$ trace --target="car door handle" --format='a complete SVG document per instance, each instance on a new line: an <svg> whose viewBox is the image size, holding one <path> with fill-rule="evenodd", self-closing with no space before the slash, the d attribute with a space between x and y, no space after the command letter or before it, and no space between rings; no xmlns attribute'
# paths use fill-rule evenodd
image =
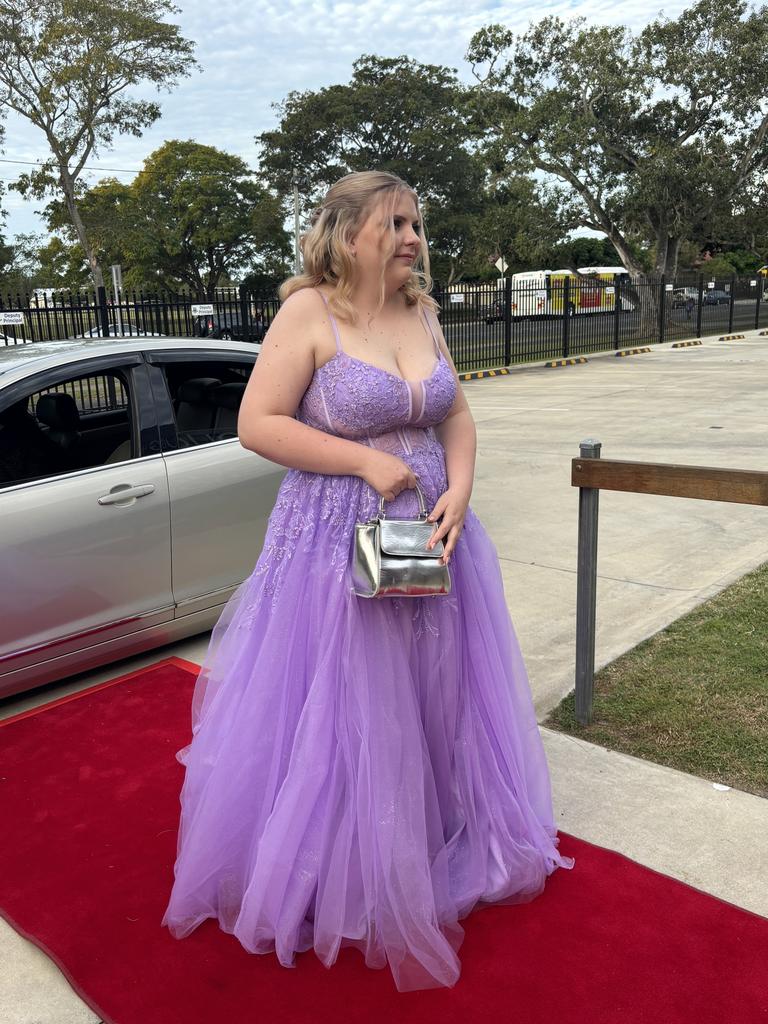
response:
<svg viewBox="0 0 768 1024"><path fill-rule="evenodd" d="M150 494L155 491L155 486L151 484L144 484L146 485L128 486L130 485L120 486L113 491L105 495L100 496L97 500L100 505L111 505L124 502Z"/></svg>

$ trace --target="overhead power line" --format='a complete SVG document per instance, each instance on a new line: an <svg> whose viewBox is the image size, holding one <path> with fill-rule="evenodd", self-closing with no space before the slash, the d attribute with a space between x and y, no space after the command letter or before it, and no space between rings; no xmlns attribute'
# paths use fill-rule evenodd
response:
<svg viewBox="0 0 768 1024"><path fill-rule="evenodd" d="M97 171L110 171L120 173L127 173L134 174L139 173L139 169L124 169L100 166L95 168L91 165L87 165L82 169ZM5 158L0 158L0 163L16 164L30 166L42 166L49 161L31 161L17 160Z"/></svg>

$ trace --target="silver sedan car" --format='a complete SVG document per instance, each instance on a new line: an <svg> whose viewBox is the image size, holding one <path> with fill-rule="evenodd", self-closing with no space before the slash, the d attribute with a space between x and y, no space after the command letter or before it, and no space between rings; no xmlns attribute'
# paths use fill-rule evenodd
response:
<svg viewBox="0 0 768 1024"><path fill-rule="evenodd" d="M252 343L207 339L134 338L73 340L0 347L0 698L209 630L234 590L251 573L262 547L267 524L285 469L242 447L235 432L239 405L260 346Z"/></svg>

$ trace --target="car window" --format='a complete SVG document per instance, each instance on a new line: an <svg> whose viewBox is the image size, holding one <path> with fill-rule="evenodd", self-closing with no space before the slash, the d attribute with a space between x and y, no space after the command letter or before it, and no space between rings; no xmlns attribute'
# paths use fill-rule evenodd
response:
<svg viewBox="0 0 768 1024"><path fill-rule="evenodd" d="M127 373L118 368L87 375L72 376L3 405L0 398L0 487L96 466L118 463L132 458L134 454L134 428Z"/></svg>
<svg viewBox="0 0 768 1024"><path fill-rule="evenodd" d="M197 359L164 361L157 359L152 360L162 370L173 409L179 448L185 448L218 441L237 438L237 418L242 397L253 367L254 359L240 357L236 359Z"/></svg>

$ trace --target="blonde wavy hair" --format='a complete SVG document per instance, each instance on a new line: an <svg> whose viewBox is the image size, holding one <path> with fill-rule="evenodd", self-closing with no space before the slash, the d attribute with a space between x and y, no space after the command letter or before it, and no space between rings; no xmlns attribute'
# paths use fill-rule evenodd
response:
<svg viewBox="0 0 768 1024"><path fill-rule="evenodd" d="M394 208L402 194L410 195L416 206L419 225L420 248L413 265L411 276L401 289L409 306L418 304L421 312L425 306L437 314L438 304L429 294L432 288L428 250L422 213L415 191L397 175L383 171L364 171L347 174L333 184L319 205L311 212L309 229L298 237L303 259L303 273L289 277L279 286L278 295L281 302L300 289L326 283L334 286L328 302L345 321L357 323L357 311L350 300L358 269L349 249L350 240L373 212L379 212L380 248L383 256L379 287L378 311L382 308L385 298L385 268L395 251Z"/></svg>

